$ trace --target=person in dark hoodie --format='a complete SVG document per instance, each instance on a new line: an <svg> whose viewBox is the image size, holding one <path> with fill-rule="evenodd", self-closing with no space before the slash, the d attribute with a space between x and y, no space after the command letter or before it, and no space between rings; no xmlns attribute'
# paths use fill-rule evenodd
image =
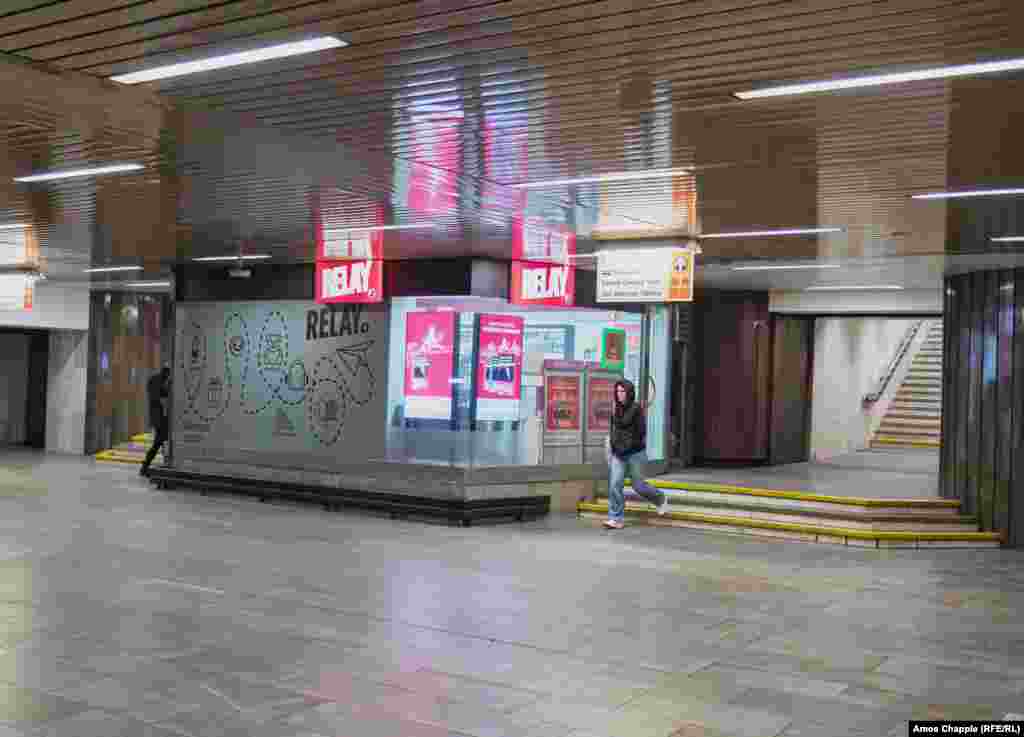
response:
<svg viewBox="0 0 1024 737"><path fill-rule="evenodd" d="M625 500L623 487L627 471L631 480L633 490L655 506L659 515L664 515L668 509L668 499L666 495L653 487L644 478L646 427L647 423L643 409L636 400L635 386L629 380L620 380L614 386L614 406L609 439L609 461L610 469L609 492L609 518L603 523L609 529L621 529L624 525Z"/></svg>
<svg viewBox="0 0 1024 737"><path fill-rule="evenodd" d="M140 475L148 477L150 465L168 437L168 419L166 409L166 405L170 390L171 376L170 368L165 366L160 372L153 375L147 383L147 389L150 419L154 432L154 441L145 458L140 470Z"/></svg>

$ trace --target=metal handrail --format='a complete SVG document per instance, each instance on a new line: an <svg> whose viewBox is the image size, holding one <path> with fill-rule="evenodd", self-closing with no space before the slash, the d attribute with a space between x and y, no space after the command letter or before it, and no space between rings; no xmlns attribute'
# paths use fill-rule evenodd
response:
<svg viewBox="0 0 1024 737"><path fill-rule="evenodd" d="M904 336L893 358L877 384L875 390L864 396L864 403L872 403L878 401L884 392L909 348L925 321L920 319L910 327Z"/></svg>

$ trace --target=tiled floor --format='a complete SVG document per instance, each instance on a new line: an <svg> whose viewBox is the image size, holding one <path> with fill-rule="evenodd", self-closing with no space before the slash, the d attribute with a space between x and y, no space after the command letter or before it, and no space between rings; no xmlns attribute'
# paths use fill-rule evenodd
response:
<svg viewBox="0 0 1024 737"><path fill-rule="evenodd" d="M939 451L928 449L907 449L903 450L866 450L834 457L825 462L805 463L737 469L721 468L691 468L660 478L796 491L802 491L839 496L920 498L938 497Z"/></svg>
<svg viewBox="0 0 1024 737"><path fill-rule="evenodd" d="M670 528L630 528L613 533L568 516L528 524L454 528L182 492L160 492L142 484L132 468L68 458L7 454L0 458L0 621L5 640L0 658L0 737L314 736L327 737L591 737L904 735L911 716L986 717L1021 711L1024 700L1024 554L1014 551L874 551L752 540Z"/></svg>

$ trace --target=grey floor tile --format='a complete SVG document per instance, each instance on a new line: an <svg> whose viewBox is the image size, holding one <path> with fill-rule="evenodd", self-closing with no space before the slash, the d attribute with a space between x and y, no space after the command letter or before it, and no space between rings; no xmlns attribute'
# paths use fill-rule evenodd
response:
<svg viewBox="0 0 1024 737"><path fill-rule="evenodd" d="M1019 551L871 551L734 538L665 528L633 529L614 537L574 519L555 517L535 523L457 529L245 500L153 491L127 468L13 452L0 459L31 466L45 494L6 496L0 473L0 527L19 560L0 565L0 686L21 711L0 722L0 734L90 737L106 719L110 735L292 737L491 737L717 737L836 734L889 735L914 714L983 715L1018 711L1024 692L1024 638L1013 615L1024 603ZM882 496L899 458L848 458L832 469L759 470L752 475L761 485L805 480L823 487L877 481ZM918 456L907 475L933 473Z"/></svg>
<svg viewBox="0 0 1024 737"><path fill-rule="evenodd" d="M32 737L184 737L181 732L153 725L125 715L101 710L90 710L69 718L49 723L32 732ZM0 730L0 737L4 734Z"/></svg>

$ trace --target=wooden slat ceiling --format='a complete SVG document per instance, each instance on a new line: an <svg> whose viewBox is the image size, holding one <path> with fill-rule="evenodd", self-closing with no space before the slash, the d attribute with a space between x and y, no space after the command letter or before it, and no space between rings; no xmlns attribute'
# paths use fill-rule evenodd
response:
<svg viewBox="0 0 1024 737"><path fill-rule="evenodd" d="M245 116L283 132L350 146L367 157L369 174L351 201L395 200L396 173L415 165L444 169L452 164L438 150L452 142L464 152L486 137L489 123L503 143L490 156L462 154L456 182L480 187L653 167L697 166L702 226L707 231L815 222L785 222L788 217L807 217L859 233L834 254L835 244L782 244L771 256L846 255L940 252L945 234L942 211L914 212L908 194L947 185L949 146L970 146L970 140L951 141L949 124L952 99L948 82L926 82L858 92L740 102L731 93L763 85L885 70L1024 56L1024 3L1019 0L445 0L400 3L394 0L132 0L20 0L4 3L0 18L0 51L74 73L101 77L319 34L337 35L351 45L318 54L154 83L149 88L187 107ZM259 207L260 191L272 191L288 178L233 171L217 186L226 207ZM0 131L6 144L78 145L58 142L42 120L8 122ZM494 220L493 203L514 200L514 189L490 198L492 210L463 203L454 222ZM710 258L763 256L752 243L706 247ZM623 202L665 196L665 189L622 184ZM424 115L450 116L461 124L426 135L419 124ZM579 201L596 207L597 189L582 188ZM267 200L261 221L268 227L279 205ZM227 202L238 189L246 190L246 202ZM993 100L999 95L999 78L991 83ZM295 202L304 200L303 186L296 185ZM356 206L337 203L340 213Z"/></svg>

